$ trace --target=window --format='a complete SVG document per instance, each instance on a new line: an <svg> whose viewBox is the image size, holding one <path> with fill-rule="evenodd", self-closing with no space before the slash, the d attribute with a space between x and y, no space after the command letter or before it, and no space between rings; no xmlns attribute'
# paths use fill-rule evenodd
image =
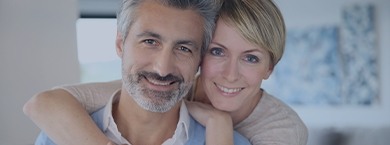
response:
<svg viewBox="0 0 390 145"><path fill-rule="evenodd" d="M119 58L116 53L115 47L116 27L116 19L100 19L80 18L77 22L76 26L77 32L77 36L78 58L80 64L81 76L81 82L85 82L108 81L122 78L121 77L121 63Z"/></svg>

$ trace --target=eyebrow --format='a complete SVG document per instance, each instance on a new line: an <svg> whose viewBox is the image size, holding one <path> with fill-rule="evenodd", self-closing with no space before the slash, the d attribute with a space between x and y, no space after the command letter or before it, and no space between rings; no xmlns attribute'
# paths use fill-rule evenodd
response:
<svg viewBox="0 0 390 145"><path fill-rule="evenodd" d="M226 45L225 47L224 45L217 42L212 42L209 44L214 44L226 49Z"/></svg>
<svg viewBox="0 0 390 145"><path fill-rule="evenodd" d="M149 31L144 31L146 32L141 33L135 36L140 37L151 37L159 39L163 41L164 41L163 37L159 34ZM188 40L178 40L174 42L174 44L185 45L189 45L194 46L194 48L198 50L199 48L195 42L196 41Z"/></svg>
<svg viewBox="0 0 390 145"><path fill-rule="evenodd" d="M250 49L243 52L245 53L256 52L262 53L260 54L264 54L268 52L264 50L261 50L264 48L260 48L260 50L257 48L252 48L254 49ZM222 44L216 42L212 42L212 43L226 49L228 48Z"/></svg>
<svg viewBox="0 0 390 145"><path fill-rule="evenodd" d="M153 37L158 39L162 39L161 35L158 34L150 31L146 31L142 33L141 33L135 36L140 37Z"/></svg>
<svg viewBox="0 0 390 145"><path fill-rule="evenodd" d="M246 53L254 52L258 52L262 54L266 53L266 51L260 50L256 48L255 48L253 49L252 49L244 51Z"/></svg>

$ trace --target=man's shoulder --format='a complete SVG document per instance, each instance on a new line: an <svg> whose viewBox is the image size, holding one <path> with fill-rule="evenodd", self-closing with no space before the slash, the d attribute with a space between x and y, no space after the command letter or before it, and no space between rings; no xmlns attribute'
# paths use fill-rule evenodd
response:
<svg viewBox="0 0 390 145"><path fill-rule="evenodd" d="M194 120L191 115L190 120L190 122L188 132L188 140L186 144L187 145L193 145L204 144L205 142L205 128L195 120Z"/></svg>
<svg viewBox="0 0 390 145"><path fill-rule="evenodd" d="M42 131L41 131L37 138L35 142L35 145L57 145ZM103 126L103 121L104 109L102 109L104 108L100 109L92 114L91 115L91 116L93 120L99 128L100 129L102 130Z"/></svg>
<svg viewBox="0 0 390 145"><path fill-rule="evenodd" d="M205 127L191 117L190 118L190 127L188 133L189 131L189 139L186 145L196 145L205 144ZM233 137L235 145L250 145L250 143L247 138L246 138L238 132L234 131L234 137Z"/></svg>
<svg viewBox="0 0 390 145"><path fill-rule="evenodd" d="M234 138L234 144L237 145L251 145L251 144L248 139L239 133L240 132L234 131L234 132L233 136L234 134L233 140Z"/></svg>
<svg viewBox="0 0 390 145"><path fill-rule="evenodd" d="M41 131L37 138L35 142L35 145L56 145L45 133Z"/></svg>
<svg viewBox="0 0 390 145"><path fill-rule="evenodd" d="M100 109L95 112L94 112L91 114L90 115L92 119L99 128L101 130L103 130L104 126L104 113L105 109L104 108L106 107L104 107Z"/></svg>

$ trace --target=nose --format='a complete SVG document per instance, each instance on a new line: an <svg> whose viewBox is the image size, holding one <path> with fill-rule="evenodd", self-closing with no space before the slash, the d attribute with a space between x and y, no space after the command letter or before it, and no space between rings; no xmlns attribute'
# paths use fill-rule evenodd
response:
<svg viewBox="0 0 390 145"><path fill-rule="evenodd" d="M224 68L223 69L222 76L229 82L233 82L238 80L240 75L239 72L238 61L236 61L233 59L230 60L226 63Z"/></svg>
<svg viewBox="0 0 390 145"><path fill-rule="evenodd" d="M155 58L151 58L149 59L154 59L154 63L153 67L154 71L160 75L161 76L166 76L169 74L174 74L175 64L175 60L173 56L172 51L164 49L157 53L157 55L152 56Z"/></svg>

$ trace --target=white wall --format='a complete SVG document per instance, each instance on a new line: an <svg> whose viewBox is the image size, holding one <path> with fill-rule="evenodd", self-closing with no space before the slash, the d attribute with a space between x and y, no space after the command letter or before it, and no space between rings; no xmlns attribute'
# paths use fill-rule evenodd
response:
<svg viewBox="0 0 390 145"><path fill-rule="evenodd" d="M321 0L301 0L297 1L285 0L275 0L283 13L287 27L304 27L319 24L340 24L341 18L341 8L347 4L356 3L371 3L375 6L378 42L380 67L380 104L367 107L346 106L332 107L302 107L294 106L294 108L299 114L309 127L352 127L356 126L379 127L390 126L390 65L386 64L386 62L390 62L390 16L390 1L386 0L329 0L325 1Z"/></svg>
<svg viewBox="0 0 390 145"><path fill-rule="evenodd" d="M33 144L39 130L23 113L22 108L23 104L32 96L39 91L53 87L51 86L67 83L74 83L79 81L79 68L77 60L76 39L75 21L78 17L77 6L77 0L0 0L0 117L0 144L9 145L22 145Z"/></svg>

